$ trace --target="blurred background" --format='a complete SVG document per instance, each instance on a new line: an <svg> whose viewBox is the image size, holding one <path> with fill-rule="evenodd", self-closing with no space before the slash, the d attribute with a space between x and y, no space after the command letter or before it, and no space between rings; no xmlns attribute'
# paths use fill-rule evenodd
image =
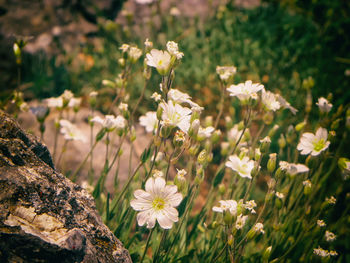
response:
<svg viewBox="0 0 350 263"><path fill-rule="evenodd" d="M101 79L115 79L120 70L116 62L121 55L119 48L123 43L133 43L142 48L146 38L153 42L156 48L163 48L167 40L173 40L179 43L180 50L185 54L182 65L177 69L176 87L184 87L200 103L209 105L208 111L215 110L213 102L217 101L219 95L215 70L216 65L235 65L238 69L237 82L248 79L261 82L271 90L280 89L298 109L297 90L304 80L312 76L315 83L312 93L314 98L321 96L330 96L333 102L340 104L349 102L350 66L349 54L350 40L350 2L345 0L336 1L318 0L292 0L272 1L246 0L234 1L212 0L157 1L145 0L72 0L0 0L0 83L1 87L0 98L4 100L18 84L19 71L21 76L20 90L24 92L25 100L39 99L60 95L65 89L69 89L79 95L84 95L86 90L101 90ZM21 63L17 65L13 49L13 42L23 39L28 42L24 49ZM136 79L130 94L132 100L137 98L141 89L140 80ZM159 88L155 84L153 90L148 90L146 96ZM143 61L139 60L140 71Z"/></svg>

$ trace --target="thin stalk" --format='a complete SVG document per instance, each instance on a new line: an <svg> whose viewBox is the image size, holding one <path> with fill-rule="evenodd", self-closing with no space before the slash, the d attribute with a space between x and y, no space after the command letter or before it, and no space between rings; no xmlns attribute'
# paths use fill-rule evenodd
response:
<svg viewBox="0 0 350 263"><path fill-rule="evenodd" d="M117 200L115 204L112 208L111 211L113 211L118 205L122 197L126 191L132 180L136 174L138 170L139 170L143 163L141 161L135 169L132 175L128 180L128 181L124 186L121 193L119 195Z"/></svg>
<svg viewBox="0 0 350 263"><path fill-rule="evenodd" d="M149 244L152 234L154 230L154 228L152 228L149 234L147 239L145 248L141 259L140 263L142 263L145 257Z"/></svg>
<svg viewBox="0 0 350 263"><path fill-rule="evenodd" d="M171 244L168 248L165 260L165 262L169 262L167 260L171 250L176 240L182 226L183 222L184 222L190 207L192 203L194 198L198 191L198 185L196 185L196 189L195 190L191 196L190 200L186 207L185 211L181 219L181 221L178 227L173 240Z"/></svg>
<svg viewBox="0 0 350 263"><path fill-rule="evenodd" d="M221 251L220 252L211 262L212 263L218 262L218 260L223 253L225 251L228 244L226 242L225 244Z"/></svg>
<svg viewBox="0 0 350 263"><path fill-rule="evenodd" d="M220 119L223 113L224 105L224 99L226 94L225 90L226 92L225 85L221 82L223 81L220 81L222 90L221 91L221 95L219 105L220 109L219 107L219 112L216 118L214 126L214 129L217 129Z"/></svg>
<svg viewBox="0 0 350 263"><path fill-rule="evenodd" d="M65 140L65 141L60 154L58 159L57 164L56 166L59 167L60 165L60 163L65 151L66 151L67 147L69 141L67 140Z"/></svg>
<svg viewBox="0 0 350 263"><path fill-rule="evenodd" d="M56 122L55 124L55 128L54 143L53 155L52 157L55 164L55 160L57 148L58 136L59 131L59 127L56 126ZM59 114L58 123L62 118L62 109L61 111L60 109Z"/></svg>
<svg viewBox="0 0 350 263"><path fill-rule="evenodd" d="M166 236L168 232L164 230L163 231L162 236L158 247L155 254L153 258L153 261L154 263L157 262L158 257L161 250L162 246L164 243Z"/></svg>
<svg viewBox="0 0 350 263"><path fill-rule="evenodd" d="M92 147L89 152L86 156L83 161L75 171L72 175L71 178L71 179L74 183L76 179L76 177L78 173L82 168L88 159L88 158L96 146L98 142L99 141L95 141L94 145Z"/></svg>

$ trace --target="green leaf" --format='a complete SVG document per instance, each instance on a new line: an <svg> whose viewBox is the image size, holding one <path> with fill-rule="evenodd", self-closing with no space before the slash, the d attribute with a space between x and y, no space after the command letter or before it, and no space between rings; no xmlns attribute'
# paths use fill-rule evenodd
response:
<svg viewBox="0 0 350 263"><path fill-rule="evenodd" d="M102 128L98 133L96 136L96 141L100 141L104 136L106 132L106 129L104 128Z"/></svg>
<svg viewBox="0 0 350 263"><path fill-rule="evenodd" d="M142 154L141 155L141 162L144 163L148 160L151 154L151 147L149 148L144 150Z"/></svg>
<svg viewBox="0 0 350 263"><path fill-rule="evenodd" d="M214 187L218 186L221 182L224 176L225 172L225 168L221 168L223 169L219 170L214 179L213 184Z"/></svg>

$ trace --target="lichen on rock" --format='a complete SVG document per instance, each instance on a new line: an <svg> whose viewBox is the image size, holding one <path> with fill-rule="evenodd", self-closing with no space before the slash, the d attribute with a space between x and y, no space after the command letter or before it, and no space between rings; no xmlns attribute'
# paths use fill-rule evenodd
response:
<svg viewBox="0 0 350 263"><path fill-rule="evenodd" d="M12 118L0 110L0 262L131 262L129 254L122 244L103 223L96 210L93 198L83 189L55 171L50 154L45 145L39 142L35 137L24 132ZM104 246L98 246L98 240L104 240Z"/></svg>

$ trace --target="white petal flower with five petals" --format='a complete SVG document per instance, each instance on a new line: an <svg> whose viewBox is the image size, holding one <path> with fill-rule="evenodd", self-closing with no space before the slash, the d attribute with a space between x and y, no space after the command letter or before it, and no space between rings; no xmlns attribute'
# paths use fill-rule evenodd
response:
<svg viewBox="0 0 350 263"><path fill-rule="evenodd" d="M229 211L232 215L236 215L237 211L237 202L234 200L219 200L220 206L215 206L211 209L215 212L218 212L223 213L225 211Z"/></svg>
<svg viewBox="0 0 350 263"><path fill-rule="evenodd" d="M171 125L175 127L176 126L182 130L183 132L187 133L190 126L191 113L192 113L191 109L187 108L188 107L183 107L179 104L175 103L171 100L169 100L168 103L163 102L159 105L161 106L163 110L162 119L162 124Z"/></svg>
<svg viewBox="0 0 350 263"><path fill-rule="evenodd" d="M150 177L147 181L145 185L145 191L140 189L135 191L134 195L136 199L131 200L130 204L133 209L140 212L137 215L137 221L139 226L142 226L146 224L146 228L154 228L156 220L163 229L168 229L172 228L173 223L178 221L178 212L175 208L181 203L183 197L181 193L177 193L177 186L173 185L167 185L164 179L160 177L154 178Z"/></svg>
<svg viewBox="0 0 350 263"><path fill-rule="evenodd" d="M302 155L307 155L311 153L312 156L316 156L318 155L329 147L330 143L331 142L327 141L328 134L326 129L320 127L316 132L316 134L310 133L304 133L301 138L299 143L296 148L300 151Z"/></svg>
<svg viewBox="0 0 350 263"><path fill-rule="evenodd" d="M236 155L232 155L229 157L229 161L226 162L226 166L237 172L241 177L246 178L252 179L251 172L254 167L254 161L249 159L250 158L246 156L241 159Z"/></svg>
<svg viewBox="0 0 350 263"><path fill-rule="evenodd" d="M233 96L237 96L239 100L244 101L249 99L250 98L254 99L257 98L256 94L257 92L262 90L264 87L262 84L256 83L253 84L251 80L249 80L244 83L241 83L237 85L231 85L227 90L230 94L228 95Z"/></svg>
<svg viewBox="0 0 350 263"><path fill-rule="evenodd" d="M170 68L171 64L171 58L170 54L166 51L156 50L158 49L152 49L149 54L148 52L146 55L146 62L148 66L154 67L157 69L158 73L162 75L166 75L168 72Z"/></svg>

